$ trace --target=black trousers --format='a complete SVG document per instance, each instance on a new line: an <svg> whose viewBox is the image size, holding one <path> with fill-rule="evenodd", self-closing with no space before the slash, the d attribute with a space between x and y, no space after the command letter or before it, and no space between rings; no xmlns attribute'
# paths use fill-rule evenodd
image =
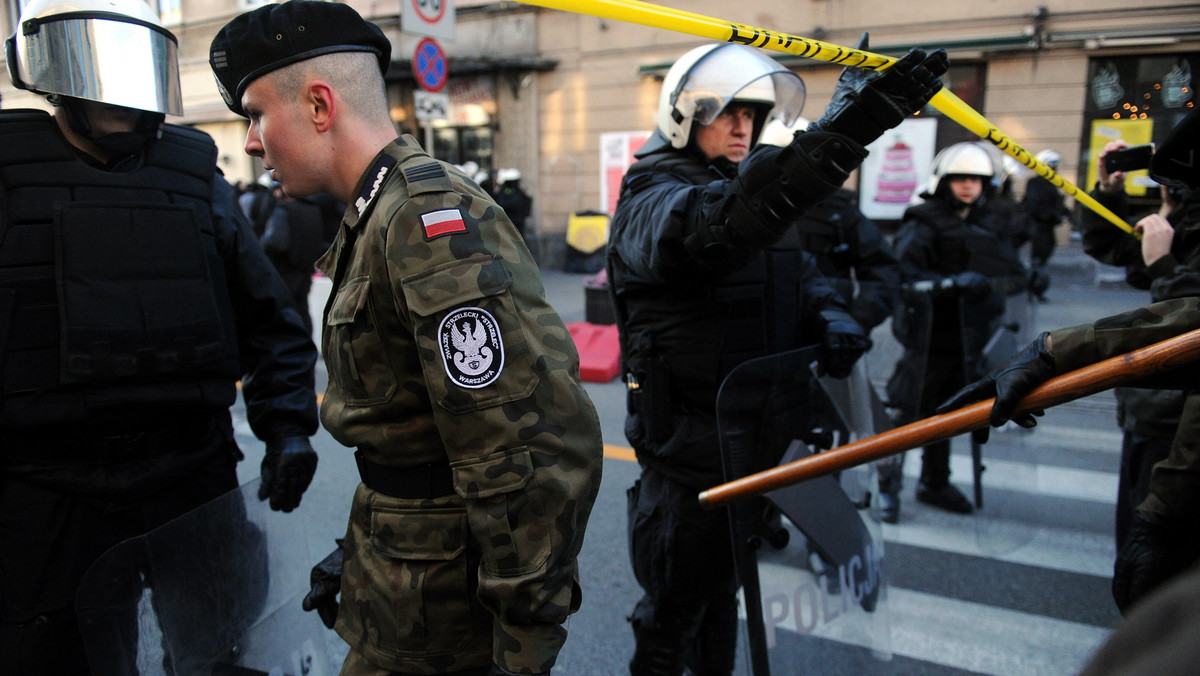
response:
<svg viewBox="0 0 1200 676"><path fill-rule="evenodd" d="M91 673L80 634L75 607L76 592L85 573L101 555L118 543L143 534L192 509L238 487L232 440L214 428L208 438L180 440L189 450L178 455L170 453L150 459L131 459L109 466L47 467L45 472L0 472L0 573L0 660L4 673L56 676L86 676ZM159 482L147 481L147 467L159 464ZM96 477L86 495L75 489L90 477ZM136 476L138 488L131 490L123 475ZM196 549L180 553L185 556L205 548L199 541Z"/></svg>
<svg viewBox="0 0 1200 676"><path fill-rule="evenodd" d="M653 469L645 468L639 481L629 492L629 543L634 574L645 593L631 616L637 649L630 669L635 676L679 675L686 665L697 676L732 674L737 640L737 590L730 520L726 509L703 509L698 502L698 490L672 482Z"/></svg>

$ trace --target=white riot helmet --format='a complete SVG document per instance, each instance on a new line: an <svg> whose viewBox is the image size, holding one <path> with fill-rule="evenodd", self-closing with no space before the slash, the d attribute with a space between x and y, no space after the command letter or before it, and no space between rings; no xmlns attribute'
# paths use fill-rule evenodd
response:
<svg viewBox="0 0 1200 676"><path fill-rule="evenodd" d="M497 171L497 184L502 185L509 182L516 182L521 180L521 173L519 169L513 168L502 168Z"/></svg>
<svg viewBox="0 0 1200 676"><path fill-rule="evenodd" d="M805 102L805 86L800 77L757 49L732 43L720 43L694 48L679 58L667 73L662 86L657 115L657 130L672 147L679 149L687 147L694 123L708 125L732 102L755 104L761 108L755 122L756 133L768 119L777 118L789 124L799 116Z"/></svg>
<svg viewBox="0 0 1200 676"><path fill-rule="evenodd" d="M812 122L806 118L798 117L790 125L777 118L769 120L763 128L759 140L759 144L768 144L783 147L789 145L792 141L796 132L806 131Z"/></svg>
<svg viewBox="0 0 1200 676"><path fill-rule="evenodd" d="M183 115L176 37L164 28L155 12L143 0L32 0L22 12L16 32L5 43L6 60L11 80L16 87L43 94L70 97L162 114Z"/></svg>
<svg viewBox="0 0 1200 676"><path fill-rule="evenodd" d="M1062 159L1059 153L1050 149L1040 151L1036 156L1036 159L1051 168L1056 170Z"/></svg>
<svg viewBox="0 0 1200 676"><path fill-rule="evenodd" d="M932 164L930 178L923 193L928 196L935 196L949 188L944 179L949 176L980 176L986 188L991 186L991 180L996 174L995 162L988 150L978 143L964 143L950 145L935 156Z"/></svg>

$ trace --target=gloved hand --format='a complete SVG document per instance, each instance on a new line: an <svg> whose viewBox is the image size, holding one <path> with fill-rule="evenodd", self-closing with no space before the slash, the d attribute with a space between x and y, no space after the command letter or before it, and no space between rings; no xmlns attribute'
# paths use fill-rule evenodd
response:
<svg viewBox="0 0 1200 676"><path fill-rule="evenodd" d="M992 292L992 286L990 280L982 274L974 271L966 271L953 276L954 290L971 298L978 299L986 298Z"/></svg>
<svg viewBox="0 0 1200 676"><path fill-rule="evenodd" d="M1054 356L1046 349L1047 332L1043 332L1032 342L1002 365L985 376L961 389L936 409L939 414L950 412L968 404L995 396L995 401L989 417L990 425L998 427L1011 418L1022 427L1032 427L1036 425L1035 416L1043 415L1041 410L1013 417L1013 412L1021 399L1056 374Z"/></svg>
<svg viewBox="0 0 1200 676"><path fill-rule="evenodd" d="M866 336L861 326L848 315L839 311L823 311L822 316L826 321L823 343L823 353L822 364L829 375L835 378L844 378L849 375L855 363L864 352L870 349L872 343Z"/></svg>
<svg viewBox="0 0 1200 676"><path fill-rule="evenodd" d="M261 467L261 482L258 494L260 500L270 499L270 508L277 511L290 512L298 506L302 495L311 482L318 462L318 458L308 439L302 436L289 436L268 443Z"/></svg>
<svg viewBox="0 0 1200 676"><path fill-rule="evenodd" d="M515 672L511 672L494 664L493 664L487 674L487 676L522 676ZM551 672L540 672L529 675L530 676L549 676Z"/></svg>
<svg viewBox="0 0 1200 676"><path fill-rule="evenodd" d="M940 77L948 69L949 60L944 50L938 49L928 53L918 48L914 48L884 71L877 71L848 67L843 70L831 101L822 117L810 126L810 130L830 131L848 136L865 147L889 129L896 127L909 115L921 109L943 86ZM869 40L865 33L859 43L859 48L864 50Z"/></svg>
<svg viewBox="0 0 1200 676"><path fill-rule="evenodd" d="M1036 296L1041 297L1048 289L1051 281L1048 271L1042 266L1038 266L1030 268L1028 279L1028 287L1030 292Z"/></svg>
<svg viewBox="0 0 1200 676"><path fill-rule="evenodd" d="M1122 615L1140 598L1171 577L1180 572L1192 562L1190 557L1181 555L1180 546L1189 537L1164 525L1150 522L1135 511L1127 538L1117 553L1112 584L1113 597Z"/></svg>
<svg viewBox="0 0 1200 676"><path fill-rule="evenodd" d="M344 543L343 539L336 539L337 548L311 569L310 576L311 591L302 599L302 607L304 611L316 610L323 624L328 628L333 629L338 612L338 602L337 597L340 591L341 576L343 567Z"/></svg>

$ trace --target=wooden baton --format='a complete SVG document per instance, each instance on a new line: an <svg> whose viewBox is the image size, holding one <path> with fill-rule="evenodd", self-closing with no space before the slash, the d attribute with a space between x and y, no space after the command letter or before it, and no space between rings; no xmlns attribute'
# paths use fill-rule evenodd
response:
<svg viewBox="0 0 1200 676"><path fill-rule="evenodd" d="M994 398L989 398L947 413L933 416L823 452L719 485L700 493L699 500L702 506L715 507L737 500L756 496L807 480L847 469L987 426ZM1139 379L1162 373L1172 368L1200 359L1200 328L1151 345L1084 367L1048 380L1020 401L1014 415L1048 408Z"/></svg>

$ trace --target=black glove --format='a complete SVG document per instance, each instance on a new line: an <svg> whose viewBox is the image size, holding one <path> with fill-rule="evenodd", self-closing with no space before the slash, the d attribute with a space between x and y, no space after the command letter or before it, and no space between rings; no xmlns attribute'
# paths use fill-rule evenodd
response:
<svg viewBox="0 0 1200 676"><path fill-rule="evenodd" d="M944 50L938 49L928 53L918 48L914 48L884 71L874 71L851 67L845 68L840 77L832 99L825 112L809 129L834 132L847 136L865 147L887 131L899 125L906 117L922 108L942 87L940 76L948 70L949 60ZM859 47L865 47L867 39L865 34Z"/></svg>
<svg viewBox="0 0 1200 676"><path fill-rule="evenodd" d="M308 439L302 436L292 436L281 438L267 444L266 452L261 465L261 482L258 494L260 500L270 499L270 508L277 511L290 512L299 505L302 495L311 482L318 462L318 458Z"/></svg>
<svg viewBox="0 0 1200 676"><path fill-rule="evenodd" d="M1032 427L1036 425L1035 416L1043 415L1041 410L1013 417L1013 411L1023 397L1056 374L1054 357L1044 348L1049 332L1043 332L1032 342L1002 365L984 377L966 386L940 405L935 411L940 414L950 412L968 404L995 396L995 401L990 414L990 425L998 427L1011 418L1021 427Z"/></svg>
<svg viewBox="0 0 1200 676"><path fill-rule="evenodd" d="M952 277L954 285L954 290L971 298L978 299L986 298L992 292L992 286L990 280L982 274L974 271L965 271Z"/></svg>
<svg viewBox="0 0 1200 676"><path fill-rule="evenodd" d="M486 676L522 676L515 672L511 672L494 664L493 664ZM528 675L531 676L550 676L550 672L539 672Z"/></svg>
<svg viewBox="0 0 1200 676"><path fill-rule="evenodd" d="M316 610L323 624L328 628L333 629L338 613L338 602L337 597L340 591L341 576L343 567L344 543L343 539L336 539L337 548L311 569L310 576L311 589L301 602L304 611Z"/></svg>
<svg viewBox="0 0 1200 676"><path fill-rule="evenodd" d="M863 332L862 327L847 314L839 311L824 311L821 316L826 319L823 343L823 356L822 363L826 372L834 378L845 378L850 374L855 362L873 345Z"/></svg>
<svg viewBox="0 0 1200 676"><path fill-rule="evenodd" d="M1186 553L1189 548L1180 546L1187 542L1188 535L1161 524L1152 523L1135 511L1127 538L1117 553L1112 584L1113 598L1123 615L1140 598L1168 579L1185 569L1194 561L1194 557Z"/></svg>

